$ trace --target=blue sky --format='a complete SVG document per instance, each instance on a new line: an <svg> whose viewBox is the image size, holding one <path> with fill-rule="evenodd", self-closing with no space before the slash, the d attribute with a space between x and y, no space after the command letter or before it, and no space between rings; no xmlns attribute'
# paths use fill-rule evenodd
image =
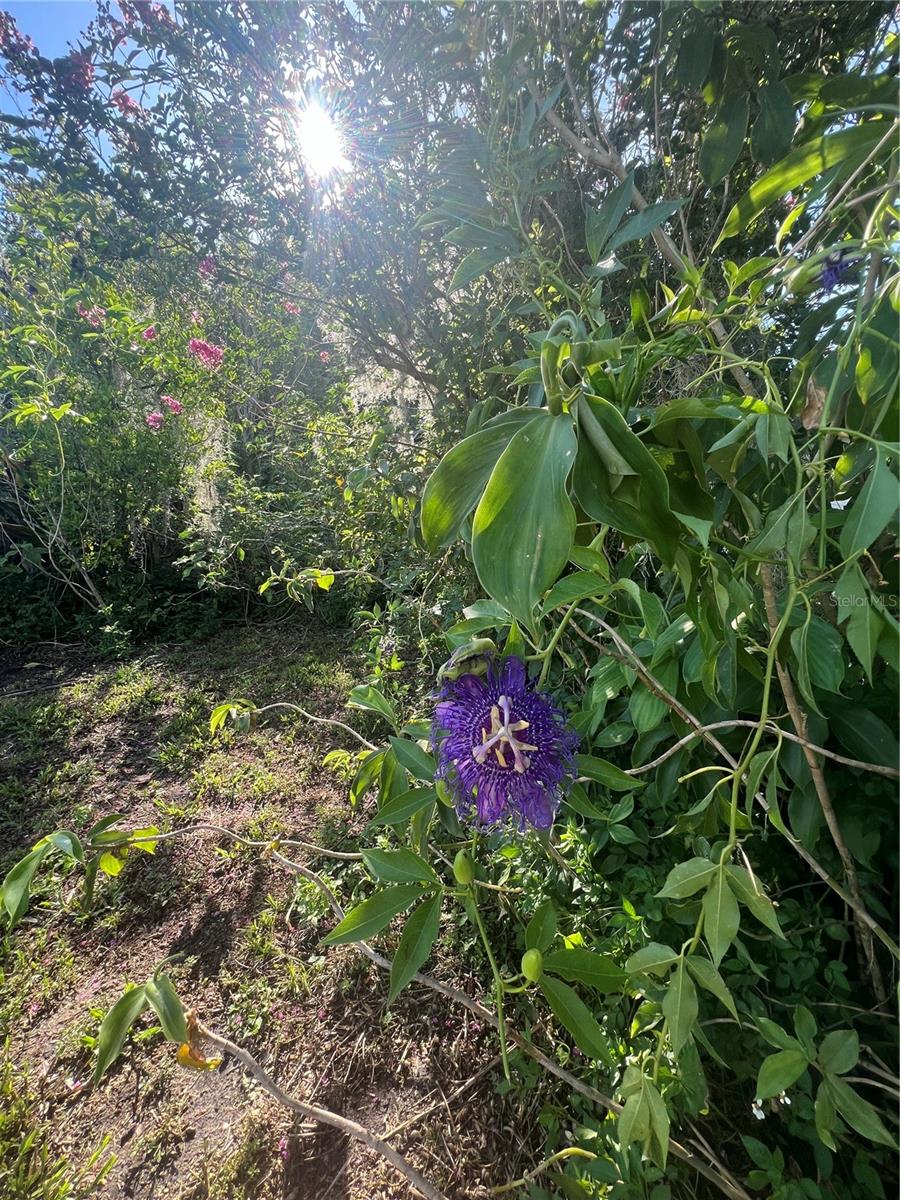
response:
<svg viewBox="0 0 900 1200"><path fill-rule="evenodd" d="M80 32L88 25L96 10L95 4L88 0L8 0L3 7L12 15L23 34L30 35L39 51L48 58L60 57L68 52L69 43L77 43Z"/></svg>

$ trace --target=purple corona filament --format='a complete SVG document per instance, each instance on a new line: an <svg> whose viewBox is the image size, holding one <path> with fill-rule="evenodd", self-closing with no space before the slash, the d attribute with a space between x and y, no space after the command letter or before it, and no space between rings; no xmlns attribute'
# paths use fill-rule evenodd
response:
<svg viewBox="0 0 900 1200"><path fill-rule="evenodd" d="M437 778L443 780L452 792L458 814L485 826L513 822L522 830L528 825L541 830L551 826L564 789L574 777L578 737L566 726L564 714L528 679L524 662L510 656L498 667L491 663L485 678L470 673L444 683L435 712L433 738L438 760Z"/></svg>

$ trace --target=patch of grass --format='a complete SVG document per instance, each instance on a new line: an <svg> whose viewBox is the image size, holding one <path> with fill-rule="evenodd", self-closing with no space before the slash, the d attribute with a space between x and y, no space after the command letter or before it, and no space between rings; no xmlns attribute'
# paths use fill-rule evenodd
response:
<svg viewBox="0 0 900 1200"><path fill-rule="evenodd" d="M103 1137L82 1167L75 1169L65 1158L54 1155L49 1145L49 1124L35 1118L35 1100L26 1077L18 1073L10 1060L7 1046L0 1064L0 1194L6 1200L82 1200L97 1193L115 1161L115 1156L106 1152L110 1137Z"/></svg>
<svg viewBox="0 0 900 1200"><path fill-rule="evenodd" d="M270 1122L262 1112L249 1112L245 1118L239 1134L239 1144L233 1152L217 1161L205 1158L198 1174L178 1195L178 1200L244 1200L257 1194L259 1185L265 1178L272 1165L271 1137Z"/></svg>

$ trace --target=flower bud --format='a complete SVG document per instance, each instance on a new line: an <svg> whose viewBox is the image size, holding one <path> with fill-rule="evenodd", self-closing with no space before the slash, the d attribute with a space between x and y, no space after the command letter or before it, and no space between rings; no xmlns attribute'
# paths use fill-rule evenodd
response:
<svg viewBox="0 0 900 1200"><path fill-rule="evenodd" d="M454 876L458 883L464 886L470 886L474 880L474 864L470 854L465 850L460 850L457 854L454 860L453 867Z"/></svg>
<svg viewBox="0 0 900 1200"><path fill-rule="evenodd" d="M521 962L521 971L526 980L530 982L535 983L539 981L543 972L543 957L539 949L534 948L528 950L523 954Z"/></svg>

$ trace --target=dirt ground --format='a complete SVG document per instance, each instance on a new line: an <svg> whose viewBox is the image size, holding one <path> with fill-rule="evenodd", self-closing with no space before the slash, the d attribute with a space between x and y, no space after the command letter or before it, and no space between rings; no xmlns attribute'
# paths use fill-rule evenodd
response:
<svg viewBox="0 0 900 1200"><path fill-rule="evenodd" d="M39 874L29 914L4 944L0 982L0 1032L8 1040L5 1091L16 1100L0 1123L0 1192L6 1200L97 1196L157 1200L373 1200L413 1194L390 1165L334 1131L300 1121L271 1101L234 1061L210 1072L186 1070L147 1016L98 1088L89 1086L98 1023L128 982L142 982L165 957L180 994L208 1026L248 1048L286 1092L348 1116L389 1140L453 1200L473 1200L540 1162L543 1139L533 1096L515 1103L498 1095L494 1040L466 1011L413 984L389 1010L385 976L350 947L324 951L319 940L335 923L316 889L254 852L210 835L159 843L153 855L132 852L119 877L101 878L91 914L79 911L81 874L59 862ZM125 663L92 663L78 647L41 646L0 666L0 867L4 872L41 836L59 827L83 833L100 817L120 811L127 825L171 829L197 822L212 822L258 839L289 835L333 848L352 849L366 821L346 800L347 766L322 764L329 748L355 748L335 730L293 717L277 717L243 737L209 734L209 713L216 703L241 695L261 704L292 699L317 715L346 716L343 700L356 679L347 658L348 635L307 624L226 630L204 645L166 648ZM478 995L481 983L460 974L443 938L429 969ZM352 887L356 864L314 863L339 889Z"/></svg>

